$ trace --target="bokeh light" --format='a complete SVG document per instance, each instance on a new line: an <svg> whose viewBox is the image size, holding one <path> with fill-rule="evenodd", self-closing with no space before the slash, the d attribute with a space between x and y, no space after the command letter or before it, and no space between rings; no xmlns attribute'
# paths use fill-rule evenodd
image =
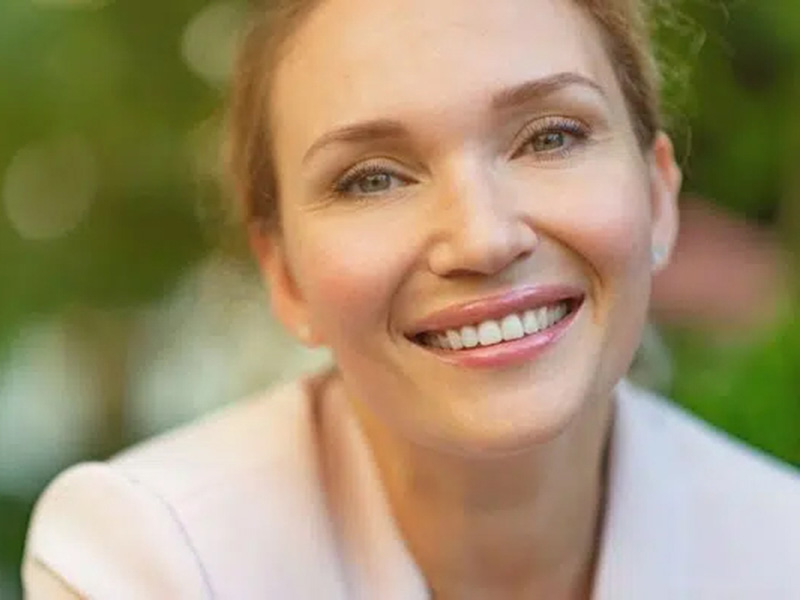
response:
<svg viewBox="0 0 800 600"><path fill-rule="evenodd" d="M310 351L301 347L283 331L269 313L266 294L256 272L239 262L213 255L185 276L173 292L162 302L146 311L137 328L138 332L131 352L133 380L129 402L130 427L137 437L155 433L258 390L271 382L286 380L331 361L327 351Z"/></svg>
<svg viewBox="0 0 800 600"><path fill-rule="evenodd" d="M86 215L96 195L98 187L97 161L86 140L76 136L57 139L23 148L13 158L6 171L2 193L3 203L8 219L21 237L30 240L44 240L57 238L67 234L78 225Z"/></svg>
<svg viewBox="0 0 800 600"><path fill-rule="evenodd" d="M4 407L0 414L0 492L26 498L35 493L57 470L70 464L91 449L91 441L100 428L99 415L100 396L93 371L95 365L80 336L63 320L56 319L35 324L24 330L12 347L11 356L0 376L0 395Z"/></svg>
<svg viewBox="0 0 800 600"><path fill-rule="evenodd" d="M222 86L230 79L238 36L244 25L246 12L243 4L235 2L218 2L207 6L194 16L184 31L182 38L182 54L187 65L195 74L212 86Z"/></svg>

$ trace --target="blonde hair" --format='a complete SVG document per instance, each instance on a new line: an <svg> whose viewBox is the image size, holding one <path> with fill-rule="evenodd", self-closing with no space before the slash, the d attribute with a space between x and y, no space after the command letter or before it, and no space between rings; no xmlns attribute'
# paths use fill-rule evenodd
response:
<svg viewBox="0 0 800 600"><path fill-rule="evenodd" d="M278 188L273 164L271 139L266 107L274 72L286 42L307 15L321 0L272 0L268 7L256 6L250 28L246 31L235 68L228 122L228 165L237 198L246 221L269 227L277 226L279 214ZM666 0L573 0L590 14L598 26L625 98L635 133L642 148L649 148L661 126L659 101L660 91L658 70L650 39L649 20L651 3Z"/></svg>

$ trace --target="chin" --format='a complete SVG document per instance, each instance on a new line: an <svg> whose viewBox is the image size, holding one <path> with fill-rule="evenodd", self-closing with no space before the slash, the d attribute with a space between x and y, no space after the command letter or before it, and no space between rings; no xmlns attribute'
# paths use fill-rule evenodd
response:
<svg viewBox="0 0 800 600"><path fill-rule="evenodd" d="M461 397L456 405L444 407L443 418L427 423L426 433L417 441L438 451L462 456L492 458L506 457L543 447L553 442L570 430L584 422L594 420L593 415L603 413L601 404L611 397L609 393L596 394L591 391L592 385L578 381L565 385L563 378L557 376L546 382L537 382L500 389L477 391Z"/></svg>

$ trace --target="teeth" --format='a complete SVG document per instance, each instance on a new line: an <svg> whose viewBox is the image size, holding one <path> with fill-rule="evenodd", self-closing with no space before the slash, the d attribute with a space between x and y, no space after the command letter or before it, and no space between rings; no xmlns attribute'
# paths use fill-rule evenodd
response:
<svg viewBox="0 0 800 600"><path fill-rule="evenodd" d="M462 339L461 335L457 332L453 330L448 330L446 335L448 340L450 349L455 350L461 350L463 347Z"/></svg>
<svg viewBox="0 0 800 600"><path fill-rule="evenodd" d="M458 330L452 329L442 333L431 332L426 335L424 341L427 345L441 349L454 350L471 349L479 346L489 346L498 344L504 341L513 341L538 332L553 326L564 318L569 312L568 304L563 302L556 305L527 311L520 314L511 314L498 321L489 319L474 326L466 326Z"/></svg>
<svg viewBox="0 0 800 600"><path fill-rule="evenodd" d="M552 325L551 324L549 318L548 310L545 306L536 311L537 319L540 329L544 329Z"/></svg>
<svg viewBox="0 0 800 600"><path fill-rule="evenodd" d="M523 318L523 325L525 334L528 335L538 332L540 329L537 313L539 311L529 310L524 313Z"/></svg>
<svg viewBox="0 0 800 600"><path fill-rule="evenodd" d="M471 326L466 326L461 329L460 333L463 347L469 349L478 346L479 342L479 338L478 333L476 328Z"/></svg>
<svg viewBox="0 0 800 600"><path fill-rule="evenodd" d="M486 321L480 324L478 328L478 334L481 346L487 346L494 345L503 341L503 335L499 324L495 321L489 320L491 321Z"/></svg>
<svg viewBox="0 0 800 600"><path fill-rule="evenodd" d="M517 315L509 315L502 320L501 324L502 336L503 340L508 341L519 339L524 337L525 333L522 321Z"/></svg>

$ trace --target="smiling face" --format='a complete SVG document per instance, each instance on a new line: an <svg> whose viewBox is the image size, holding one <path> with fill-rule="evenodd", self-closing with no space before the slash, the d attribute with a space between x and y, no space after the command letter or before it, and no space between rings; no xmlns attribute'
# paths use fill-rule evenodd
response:
<svg viewBox="0 0 800 600"><path fill-rule="evenodd" d="M280 235L257 241L278 316L293 330L308 323L315 339L332 349L349 394L376 414L385 425L420 443L465 454L520 450L558 435L591 403L603 402L626 371L640 337L649 299L652 246L670 247L675 234L675 197L680 179L667 138L659 136L653 148L640 149L618 82L592 19L568 0L474 0L467 11L459 0L325 0L293 35L275 74L269 107L281 216Z"/></svg>

